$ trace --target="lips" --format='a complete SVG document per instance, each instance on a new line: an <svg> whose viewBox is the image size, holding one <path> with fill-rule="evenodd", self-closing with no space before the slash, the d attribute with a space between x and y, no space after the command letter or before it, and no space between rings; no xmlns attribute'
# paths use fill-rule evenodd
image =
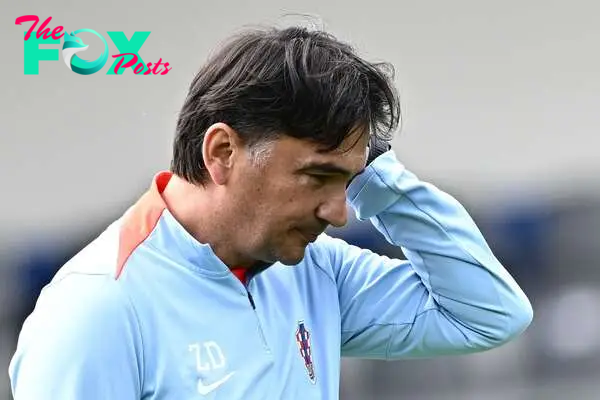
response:
<svg viewBox="0 0 600 400"><path fill-rule="evenodd" d="M299 231L303 238L308 242L314 242L322 232L318 232L318 233L313 232Z"/></svg>

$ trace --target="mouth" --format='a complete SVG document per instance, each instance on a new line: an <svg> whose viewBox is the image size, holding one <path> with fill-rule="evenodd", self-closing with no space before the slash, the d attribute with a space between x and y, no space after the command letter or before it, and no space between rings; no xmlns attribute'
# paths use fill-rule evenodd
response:
<svg viewBox="0 0 600 400"><path fill-rule="evenodd" d="M314 242L318 237L321 233L322 232L317 233L313 232L307 232L299 230L298 231L304 240L305 242L310 243Z"/></svg>

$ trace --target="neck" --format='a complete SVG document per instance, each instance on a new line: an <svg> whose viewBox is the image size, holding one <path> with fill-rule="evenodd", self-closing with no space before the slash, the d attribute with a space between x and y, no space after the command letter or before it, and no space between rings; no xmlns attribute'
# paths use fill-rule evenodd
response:
<svg viewBox="0 0 600 400"><path fill-rule="evenodd" d="M170 212L186 231L200 243L209 244L217 257L230 268L253 266L256 262L248 257L244 257L240 252L236 250L235 240L231 227L235 227L235 220L231 221L227 210L222 207L222 202L218 201L218 195L214 186L209 184L205 187L194 185L177 176L173 175L162 195L165 202Z"/></svg>

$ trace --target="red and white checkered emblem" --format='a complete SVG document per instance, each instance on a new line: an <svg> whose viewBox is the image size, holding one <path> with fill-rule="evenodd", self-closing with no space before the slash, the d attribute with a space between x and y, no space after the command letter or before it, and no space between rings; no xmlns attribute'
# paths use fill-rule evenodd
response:
<svg viewBox="0 0 600 400"><path fill-rule="evenodd" d="M297 341L301 357L302 357L310 380L313 385L316 381L316 378L314 366L312 358L311 350L310 337L310 332L306 328L304 321L299 321L298 326L296 333L296 341Z"/></svg>

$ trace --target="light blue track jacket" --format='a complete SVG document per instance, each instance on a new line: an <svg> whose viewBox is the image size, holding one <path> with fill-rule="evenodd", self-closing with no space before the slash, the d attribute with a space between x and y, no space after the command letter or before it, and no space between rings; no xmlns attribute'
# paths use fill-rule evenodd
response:
<svg viewBox="0 0 600 400"><path fill-rule="evenodd" d="M410 173L390 150L376 159L348 188L348 200L360 219L369 219L388 241L401 247L408 260L391 259L353 246L324 234L308 246L304 260L294 267L275 264L252 278L246 288L214 254L209 245L196 242L170 214L160 194L171 175L159 173L147 193L118 220L65 265L42 291L34 311L24 323L9 371L15 400L139 400L250 400L339 399L340 356L348 356L387 360L477 352L496 347L520 335L532 320L532 307L522 290L494 256L470 216L454 198Z"/></svg>

